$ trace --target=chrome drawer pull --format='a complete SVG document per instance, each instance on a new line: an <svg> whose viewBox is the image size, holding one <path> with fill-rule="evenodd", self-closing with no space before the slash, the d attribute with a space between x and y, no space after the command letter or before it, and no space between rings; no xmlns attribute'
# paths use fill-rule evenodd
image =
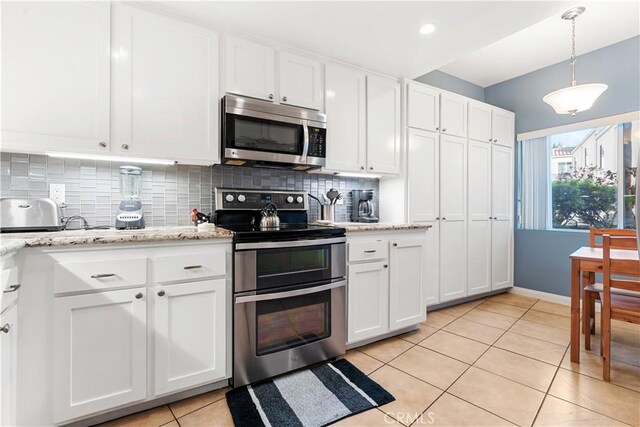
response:
<svg viewBox="0 0 640 427"><path fill-rule="evenodd" d="M94 279L98 279L112 277L116 275L115 273L109 273L107 274L101 274L91 275L90 277Z"/></svg>
<svg viewBox="0 0 640 427"><path fill-rule="evenodd" d="M9 293L16 292L21 286L21 284L15 284L17 285L12 285L8 288L10 289L5 290L4 293Z"/></svg>
<svg viewBox="0 0 640 427"><path fill-rule="evenodd" d="M9 332L11 328L9 323L6 323L5 325L0 328L0 332L6 333L10 333Z"/></svg>
<svg viewBox="0 0 640 427"><path fill-rule="evenodd" d="M202 268L202 265L192 265L190 266L185 266L184 269L186 270L190 270Z"/></svg>
<svg viewBox="0 0 640 427"><path fill-rule="evenodd" d="M364 253L374 253L377 251L375 250L365 250Z"/></svg>

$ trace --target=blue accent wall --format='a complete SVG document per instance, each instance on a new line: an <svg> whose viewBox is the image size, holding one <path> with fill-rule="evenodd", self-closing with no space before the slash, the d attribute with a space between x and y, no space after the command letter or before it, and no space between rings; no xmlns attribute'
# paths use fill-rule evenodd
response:
<svg viewBox="0 0 640 427"><path fill-rule="evenodd" d="M565 61L489 87L485 88L485 102L516 112L516 133L543 129L640 110L640 35L607 47L577 57L577 84L599 82L609 84L608 88L590 110L578 114L574 117L556 114L553 109L541 100L546 93L567 86L570 82L570 63ZM515 230L515 285L531 289L562 295L570 295L570 272L569 255L579 247L588 245L588 233L577 232L538 230Z"/></svg>
<svg viewBox="0 0 640 427"><path fill-rule="evenodd" d="M434 70L419 77L413 80L445 90L472 98L481 101L485 101L485 89L482 87L462 79L443 72L438 70Z"/></svg>

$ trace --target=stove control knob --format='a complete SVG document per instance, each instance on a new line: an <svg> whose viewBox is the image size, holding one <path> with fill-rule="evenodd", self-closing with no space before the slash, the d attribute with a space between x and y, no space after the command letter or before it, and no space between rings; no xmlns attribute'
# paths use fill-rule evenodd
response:
<svg viewBox="0 0 640 427"><path fill-rule="evenodd" d="M226 201L229 202L233 202L234 200L234 196L231 194L227 194L225 198Z"/></svg>
<svg viewBox="0 0 640 427"><path fill-rule="evenodd" d="M296 199L296 202L299 203L303 203L303 199L304 200L302 196L298 196Z"/></svg>
<svg viewBox="0 0 640 427"><path fill-rule="evenodd" d="M286 199L287 203L293 203L294 199L292 196L288 196Z"/></svg>
<svg viewBox="0 0 640 427"><path fill-rule="evenodd" d="M242 203L246 201L246 197L244 195L240 194L237 198L238 202Z"/></svg>

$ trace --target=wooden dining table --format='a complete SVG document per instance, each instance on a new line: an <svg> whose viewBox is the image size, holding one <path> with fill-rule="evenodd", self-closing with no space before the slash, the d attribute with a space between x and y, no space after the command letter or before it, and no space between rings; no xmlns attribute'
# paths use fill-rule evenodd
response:
<svg viewBox="0 0 640 427"><path fill-rule="evenodd" d="M582 247L570 255L571 267L571 362L579 363L580 355L580 300L583 286L595 282L595 273L602 273L603 269L603 252L602 248L587 247ZM616 249L611 249L610 253L611 259L611 273L621 275L629 274L630 275L638 274L640 267L640 258L638 250Z"/></svg>

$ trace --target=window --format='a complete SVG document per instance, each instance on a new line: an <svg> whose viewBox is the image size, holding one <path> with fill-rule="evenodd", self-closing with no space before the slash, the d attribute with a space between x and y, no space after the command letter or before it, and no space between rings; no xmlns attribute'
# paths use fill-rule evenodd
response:
<svg viewBox="0 0 640 427"><path fill-rule="evenodd" d="M638 157L640 146L640 121L636 120L583 129L520 141L519 153L522 157L519 163L518 225L523 228L573 230L596 228L636 228L635 191ZM589 162L589 158L596 160L597 165Z"/></svg>

